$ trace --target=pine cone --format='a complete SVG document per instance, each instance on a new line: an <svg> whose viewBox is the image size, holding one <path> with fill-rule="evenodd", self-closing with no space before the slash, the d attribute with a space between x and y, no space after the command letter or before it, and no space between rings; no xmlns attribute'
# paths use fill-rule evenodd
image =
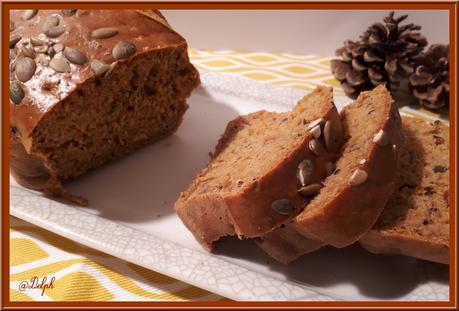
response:
<svg viewBox="0 0 459 311"><path fill-rule="evenodd" d="M421 25L407 24L402 26L398 25L407 18L407 14L394 19L394 12L390 12L389 16L384 18L384 23L376 23L370 26L364 34L360 36L359 41L354 41L348 40L344 42L344 46L334 53L342 59L333 59L331 62L331 71L335 78L339 80L345 92L349 97L356 98L361 91L369 90L380 84L385 84L389 88L398 85L401 79L409 76L414 70L415 65L413 60L424 48L427 44L427 40L417 31L421 29Z"/></svg>
<svg viewBox="0 0 459 311"><path fill-rule="evenodd" d="M423 106L429 109L436 110L445 107L449 108L449 45L435 44L430 46L426 52L420 54L416 59L418 65L414 73L410 76L409 81L413 94L418 100L421 106Z"/></svg>

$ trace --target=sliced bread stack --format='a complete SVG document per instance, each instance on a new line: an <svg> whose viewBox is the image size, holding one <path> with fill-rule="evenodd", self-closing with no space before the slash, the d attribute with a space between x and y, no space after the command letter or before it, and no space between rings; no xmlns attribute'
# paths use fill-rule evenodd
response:
<svg viewBox="0 0 459 311"><path fill-rule="evenodd" d="M331 88L319 87L309 95L303 98L291 112L281 113L262 111L239 117L229 123L215 150L207 167L201 171L186 191L182 193L175 205L176 212L186 226L206 249L212 249L213 243L223 236L234 235L251 238L261 236L278 227L299 213L321 186L320 182L332 171L332 164L336 159L342 140L342 129L339 115L333 103Z"/></svg>

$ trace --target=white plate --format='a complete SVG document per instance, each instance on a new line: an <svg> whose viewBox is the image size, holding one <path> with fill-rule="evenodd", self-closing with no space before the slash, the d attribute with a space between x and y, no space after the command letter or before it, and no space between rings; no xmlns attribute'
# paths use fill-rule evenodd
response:
<svg viewBox="0 0 459 311"><path fill-rule="evenodd" d="M308 255L288 266L278 264L267 256L250 241L240 241L229 238L221 242L213 254L204 251L174 213L173 203L208 160L208 152L212 151L227 122L237 116L262 109L277 111L287 111L303 96L303 92L271 85L223 74L202 72L202 87L193 93L189 101L190 107L181 126L176 134L162 141L147 147L124 159L107 165L67 185L70 191L88 198L90 202L90 208L77 207L50 199L39 193L20 187L11 178L10 197L10 213L15 216L93 248L235 300L449 300L448 267L399 256L378 256L367 253L357 245L340 250L328 247ZM339 97L334 99L340 108L349 101Z"/></svg>

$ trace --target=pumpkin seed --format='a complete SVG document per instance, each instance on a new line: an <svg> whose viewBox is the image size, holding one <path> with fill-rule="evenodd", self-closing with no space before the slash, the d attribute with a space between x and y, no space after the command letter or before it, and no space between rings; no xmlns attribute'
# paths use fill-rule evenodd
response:
<svg viewBox="0 0 459 311"><path fill-rule="evenodd" d="M301 187L298 191L299 194L306 197L312 196L317 194L323 186L322 184L312 184L305 186Z"/></svg>
<svg viewBox="0 0 459 311"><path fill-rule="evenodd" d="M19 104L20 104L25 95L23 90L19 82L15 81L11 81L10 84L10 98L14 104L18 105Z"/></svg>
<svg viewBox="0 0 459 311"><path fill-rule="evenodd" d="M52 27L58 26L60 22L58 15L52 15L48 17L44 23L42 29L45 33Z"/></svg>
<svg viewBox="0 0 459 311"><path fill-rule="evenodd" d="M62 10L63 15L67 16L71 16L75 14L77 11L76 9L72 10Z"/></svg>
<svg viewBox="0 0 459 311"><path fill-rule="evenodd" d="M70 65L66 59L64 57L60 56L61 57L55 57L50 61L49 66L57 72L63 73L64 72L70 72Z"/></svg>
<svg viewBox="0 0 459 311"><path fill-rule="evenodd" d="M323 125L325 122L326 121L322 118L320 118L310 123L309 124L307 128L309 130L310 130L317 126L318 125L323 126Z"/></svg>
<svg viewBox="0 0 459 311"><path fill-rule="evenodd" d="M35 58L35 54L34 49L28 46L23 46L19 49L18 54L18 55L23 56L29 57L33 59Z"/></svg>
<svg viewBox="0 0 459 311"><path fill-rule="evenodd" d="M26 20L32 19L38 12L38 10L24 10L23 15L23 19Z"/></svg>
<svg viewBox="0 0 459 311"><path fill-rule="evenodd" d="M309 142L309 148L315 155L320 156L325 154L326 152L325 148L320 140L315 139L311 139Z"/></svg>
<svg viewBox="0 0 459 311"><path fill-rule="evenodd" d="M105 27L103 28L99 28L95 30L91 33L91 37L97 39L104 39L112 37L118 34L118 30L115 28L109 27Z"/></svg>
<svg viewBox="0 0 459 311"><path fill-rule="evenodd" d="M125 41L119 41L114 47L112 51L112 54L115 59L120 59L127 58L132 55L136 53L136 49L135 45L129 42Z"/></svg>
<svg viewBox="0 0 459 311"><path fill-rule="evenodd" d="M48 37L53 38L59 37L61 35L65 32L65 27L63 26L53 26L48 29L48 30L44 32Z"/></svg>
<svg viewBox="0 0 459 311"><path fill-rule="evenodd" d="M299 180L302 186L304 186L308 183L313 171L314 165L312 161L308 159L304 159L298 166L297 171L297 177Z"/></svg>
<svg viewBox="0 0 459 311"><path fill-rule="evenodd" d="M390 140L389 137L386 132L382 129L374 136L373 141L374 142L378 145L380 146L384 146L388 144Z"/></svg>
<svg viewBox="0 0 459 311"><path fill-rule="evenodd" d="M22 57L17 63L15 67L15 71L17 79L22 82L26 82L32 78L35 73L36 69L36 65L35 61L31 58L27 57Z"/></svg>
<svg viewBox="0 0 459 311"><path fill-rule="evenodd" d="M51 58L53 58L54 57L56 53L53 47L52 46L48 48L47 53L50 57Z"/></svg>
<svg viewBox="0 0 459 311"><path fill-rule="evenodd" d="M367 180L368 176L368 174L364 171L360 169L356 169L351 176L349 182L350 185L355 186L359 185L363 183Z"/></svg>
<svg viewBox="0 0 459 311"><path fill-rule="evenodd" d="M276 212L282 215L289 215L293 213L295 209L293 205L289 200L285 198L281 198L274 201L271 204L272 209Z"/></svg>
<svg viewBox="0 0 459 311"><path fill-rule="evenodd" d="M332 153L336 152L338 148L338 144L337 137L335 130L332 125L331 121L327 121L325 124L324 129L324 140L326 148L330 153Z"/></svg>
<svg viewBox="0 0 459 311"><path fill-rule="evenodd" d="M56 54L62 52L60 51L64 50L64 45L60 43L57 43L53 45L53 48L56 53Z"/></svg>
<svg viewBox="0 0 459 311"><path fill-rule="evenodd" d="M10 48L14 48L18 42L22 39L22 37L18 35L14 35L10 36L9 42L9 46Z"/></svg>
<svg viewBox="0 0 459 311"><path fill-rule="evenodd" d="M37 53L46 53L48 49L48 47L46 46L36 46L32 49Z"/></svg>
<svg viewBox="0 0 459 311"><path fill-rule="evenodd" d="M95 59L91 61L90 66L91 70L95 73L96 76L99 76L105 73L110 67L111 66L99 60Z"/></svg>
<svg viewBox="0 0 459 311"><path fill-rule="evenodd" d="M64 51L64 54L67 59L72 63L80 65L86 64L88 60L86 56L86 55L77 49L70 47L66 47Z"/></svg>
<svg viewBox="0 0 459 311"><path fill-rule="evenodd" d="M31 42L32 46L43 46L48 44L46 42L42 40L37 37L31 37L30 40L30 44Z"/></svg>
<svg viewBox="0 0 459 311"><path fill-rule="evenodd" d="M309 134L310 132L314 138L317 139L321 136L321 130L320 125L318 125L309 130Z"/></svg>

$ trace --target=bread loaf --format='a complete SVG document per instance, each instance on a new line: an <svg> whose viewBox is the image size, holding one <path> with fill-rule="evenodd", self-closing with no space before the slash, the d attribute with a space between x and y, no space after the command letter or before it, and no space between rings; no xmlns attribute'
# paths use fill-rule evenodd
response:
<svg viewBox="0 0 459 311"><path fill-rule="evenodd" d="M402 254L445 264L449 264L449 199L449 128L439 121L429 122L413 118L403 117L403 131L406 138L406 145L402 147L397 179L396 190L390 199L378 221L368 233L360 240L360 244L370 252L386 254Z"/></svg>
<svg viewBox="0 0 459 311"><path fill-rule="evenodd" d="M186 41L173 30L159 11L145 10L17 10L10 13L10 113L11 131L10 135L11 171L18 182L26 187L44 190L67 198L81 204L86 204L85 200L66 193L61 184L105 163L122 157L147 144L168 136L176 130L187 108L186 99L199 83L199 74L189 61Z"/></svg>
<svg viewBox="0 0 459 311"><path fill-rule="evenodd" d="M342 131L339 116L332 100L332 89L320 87L301 100L291 112L281 113L262 111L239 117L229 123L215 150L207 167L199 173L187 190L183 192L175 205L177 214L199 242L208 250L212 249L213 243L223 236L236 235L240 237L257 237L267 233L295 216L318 190L311 188L320 187L320 181L324 179L330 167L330 162L334 161L342 140L339 135L330 135ZM314 186L307 189L312 193L300 195L298 191L302 184ZM324 125L328 123L328 144L324 144ZM299 167L303 168L299 177Z"/></svg>

